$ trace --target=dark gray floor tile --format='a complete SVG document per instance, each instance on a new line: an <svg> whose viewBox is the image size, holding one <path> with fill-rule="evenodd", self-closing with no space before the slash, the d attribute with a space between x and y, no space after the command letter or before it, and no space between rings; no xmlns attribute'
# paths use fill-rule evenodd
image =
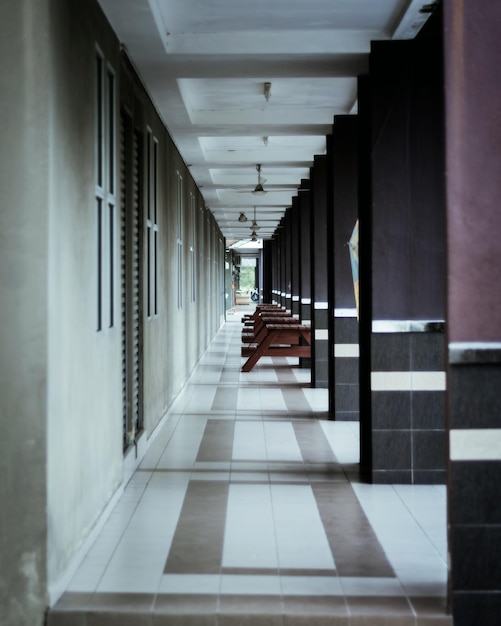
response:
<svg viewBox="0 0 501 626"><path fill-rule="evenodd" d="M350 617L350 626L415 626L414 614L407 599L402 597L349 596L347 600Z"/></svg>
<svg viewBox="0 0 501 626"><path fill-rule="evenodd" d="M339 576L360 576L393 577L395 574L352 488L350 484L330 483L313 483L312 488L337 569Z"/></svg>
<svg viewBox="0 0 501 626"><path fill-rule="evenodd" d="M221 481L196 481L190 483L186 495L165 568L165 573L219 573L221 566L226 511L229 487L229 483Z"/></svg>

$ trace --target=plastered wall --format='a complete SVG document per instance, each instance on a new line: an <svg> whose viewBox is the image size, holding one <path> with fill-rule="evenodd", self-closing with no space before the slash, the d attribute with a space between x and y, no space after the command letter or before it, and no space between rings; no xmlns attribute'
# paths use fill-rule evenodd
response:
<svg viewBox="0 0 501 626"><path fill-rule="evenodd" d="M144 140L148 128L158 142L157 196L158 221L157 312L149 316L141 309L142 342L141 346L143 442L149 440L224 318L224 247L220 232L150 100L123 57L119 43L95 1L69 3L64 0L29 0L6 7L0 26L3 53L1 57L2 92L10 95L0 101L3 124L0 177L2 192L0 266L2 293L0 304L1 377L0 388L3 436L0 440L1 499L0 588L3 626L41 626L47 605L57 599L94 527L124 484L120 235L120 198L117 190L113 228L107 244L114 249L112 266L104 282L105 297L103 322L98 330L98 272L96 200L96 56L97 50L116 77L115 182L119 182L119 125L121 106L126 107ZM178 202L177 171L183 176L182 251L178 257ZM178 298L179 263L182 267L182 300ZM143 245L142 272L146 272L146 245ZM112 304L115 313L112 325L107 317ZM145 202L146 183L141 185L141 202Z"/></svg>

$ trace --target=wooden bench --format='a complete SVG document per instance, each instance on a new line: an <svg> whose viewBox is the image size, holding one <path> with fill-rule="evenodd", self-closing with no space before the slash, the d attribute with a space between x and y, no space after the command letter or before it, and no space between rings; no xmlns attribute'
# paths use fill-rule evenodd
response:
<svg viewBox="0 0 501 626"><path fill-rule="evenodd" d="M255 311L251 314L247 314L242 316L242 322L245 323L256 320L260 315L266 312L275 313L280 313L285 314L286 310L282 307L272 304L257 304Z"/></svg>
<svg viewBox="0 0 501 626"><path fill-rule="evenodd" d="M259 359L264 356L279 357L311 357L311 327L297 323L297 324L288 323L284 324L268 323L264 325L264 329L262 334L254 347L250 346L242 348L242 356L249 356L241 369L242 372L250 372ZM303 339L303 345L300 344Z"/></svg>
<svg viewBox="0 0 501 626"><path fill-rule="evenodd" d="M258 343L263 332L266 333L266 324L292 324L296 325L300 323L298 320L290 315L285 316L281 315L273 315L266 313L259 317L252 325L244 327L242 331L242 343Z"/></svg>

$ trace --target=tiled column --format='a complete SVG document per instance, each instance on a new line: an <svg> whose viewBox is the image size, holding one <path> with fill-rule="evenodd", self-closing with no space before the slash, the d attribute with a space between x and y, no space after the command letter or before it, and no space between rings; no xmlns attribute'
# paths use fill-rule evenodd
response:
<svg viewBox="0 0 501 626"><path fill-rule="evenodd" d="M373 322L371 349L372 360L371 379L372 457L372 480L376 483L442 484L446 482L445 459L445 369L444 322L408 322L392 320Z"/></svg>
<svg viewBox="0 0 501 626"><path fill-rule="evenodd" d="M288 208L284 216L284 240L285 244L284 255L284 284L285 294L284 299L286 311L292 314L292 235L291 212L290 208Z"/></svg>
<svg viewBox="0 0 501 626"><path fill-rule="evenodd" d="M286 278L287 252L285 221L285 215L280 222L280 259L279 257L280 268L279 302L281 306L286 308L286 291L287 287Z"/></svg>
<svg viewBox="0 0 501 626"><path fill-rule="evenodd" d="M312 230L311 234L312 272L312 331L313 335L312 346L312 383L313 387L328 388L329 377L328 338L329 319L328 298L328 286L327 245L328 241L327 224L327 156L316 156L312 170Z"/></svg>
<svg viewBox="0 0 501 626"><path fill-rule="evenodd" d="M369 166L361 166L361 187L367 188L360 204L360 238L361 394L362 470L373 483L444 483L446 470L444 329L445 307L445 231L443 133L443 96L441 22L437 14L413 41L373 42L371 50L367 88L359 94L362 129L368 128L368 140L360 157L369 159Z"/></svg>
<svg viewBox="0 0 501 626"><path fill-rule="evenodd" d="M348 244L358 216L358 116L351 115L334 117L333 138L330 148L332 163L332 200L333 206L330 233L333 245L329 247L330 289L330 308L334 315L329 315L331 346L330 354L329 407L330 417L339 420L359 420L359 332L353 278Z"/></svg>
<svg viewBox="0 0 501 626"><path fill-rule="evenodd" d="M501 128L500 117L501 83L499 76L501 14L500 5L486 0L445 1L445 52L448 250L449 388L449 548L451 555L451 598L455 626L493 626L500 623L501 607L501 507L500 502L501 464L501 242L501 199Z"/></svg>
<svg viewBox="0 0 501 626"><path fill-rule="evenodd" d="M265 239L263 242L263 267L262 271L263 275L262 300L265 303L272 303L273 266L273 241L269 239Z"/></svg>
<svg viewBox="0 0 501 626"><path fill-rule="evenodd" d="M311 314L311 213L311 194L309 190L300 190L298 194L299 202L300 253L300 319L303 324L311 324L312 315Z"/></svg>
<svg viewBox="0 0 501 626"><path fill-rule="evenodd" d="M281 240L280 231L276 231L273 236L273 247L272 270L272 277L271 302L274 304L280 304L280 293L279 289L280 281L280 246Z"/></svg>
<svg viewBox="0 0 501 626"><path fill-rule="evenodd" d="M292 255L291 266L291 287L292 313L294 317L300 319L300 237L299 214L299 198L295 196L290 210L291 218L291 251Z"/></svg>
<svg viewBox="0 0 501 626"><path fill-rule="evenodd" d="M300 273L299 277L300 285L299 293L300 317L301 322L306 325L311 325L312 316L311 309L311 192L307 189L300 189L298 193L299 210L300 250ZM305 367L311 367L311 359L300 359L301 364Z"/></svg>

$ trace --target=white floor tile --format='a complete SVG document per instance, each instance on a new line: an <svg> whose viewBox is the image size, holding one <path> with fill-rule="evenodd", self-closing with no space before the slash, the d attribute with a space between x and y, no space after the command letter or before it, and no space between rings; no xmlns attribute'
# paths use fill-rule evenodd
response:
<svg viewBox="0 0 501 626"><path fill-rule="evenodd" d="M229 492L223 552L223 567L264 568L276 568L278 564L273 515L270 490L269 485L245 485L231 484Z"/></svg>
<svg viewBox="0 0 501 626"><path fill-rule="evenodd" d="M250 595L280 595L281 590L279 576L226 575L221 576L221 594L227 594Z"/></svg>
<svg viewBox="0 0 501 626"><path fill-rule="evenodd" d="M271 485L271 490L273 506L273 513L276 531L280 568L317 569L336 569L327 539L310 486L286 485Z"/></svg>

